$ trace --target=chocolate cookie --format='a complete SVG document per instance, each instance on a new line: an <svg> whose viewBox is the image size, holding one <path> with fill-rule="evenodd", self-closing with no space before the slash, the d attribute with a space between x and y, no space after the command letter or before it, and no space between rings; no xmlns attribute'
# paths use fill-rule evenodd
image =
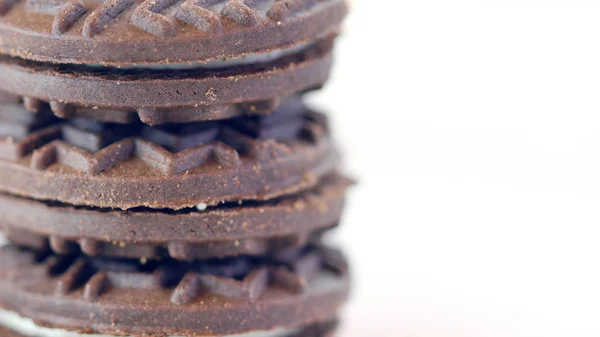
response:
<svg viewBox="0 0 600 337"><path fill-rule="evenodd" d="M296 49L321 37L336 33L347 12L345 0L189 0L185 1L165 0L114 0L102 1L86 0L74 2L66 0L0 0L0 52L32 60L65 63L110 64L117 65L201 62L229 62L233 59L245 61L272 57Z"/></svg>
<svg viewBox="0 0 600 337"><path fill-rule="evenodd" d="M50 328L46 328L38 326L30 319L21 317L17 314L10 312L6 312L5 317L11 320L11 325L15 325L13 330L0 326L0 336L5 337L30 337L35 333L35 337L53 337L57 336L66 337L85 337L91 335L79 334L61 329ZM331 337L335 334L338 324L338 320L334 320L324 323L318 323L286 331L288 329L281 329L274 331L265 332L261 337ZM256 334L250 333L246 335L237 335L234 337L249 337L256 336ZM23 335L14 330L22 331Z"/></svg>
<svg viewBox="0 0 600 337"><path fill-rule="evenodd" d="M123 211L77 207L55 203L47 203L0 194L0 212L4 215L0 220L0 228L14 244L41 249L50 247L58 254L71 254L81 250L84 254L138 258L152 258L169 257L182 260L239 255L259 255L305 245L311 240L317 239L322 231L335 226L339 221L344 203L344 193L350 181L338 176L331 176L322 181L317 188L299 195L279 198L266 202L248 202L241 205L223 205L202 210L190 209L179 211L153 211L146 209Z"/></svg>
<svg viewBox="0 0 600 337"><path fill-rule="evenodd" d="M233 104L201 105L197 107L186 107L167 109L116 110L74 106L70 104L59 103L54 100L50 103L29 97L15 95L0 91L0 104L1 110L7 110L28 115L27 111L46 115L50 112L60 118L79 118L90 119L110 123L127 124L139 122L150 125L172 124L227 119L241 116L258 115L268 115L277 109L282 101L294 99L298 97L286 98L278 98L240 103Z"/></svg>
<svg viewBox="0 0 600 337"><path fill-rule="evenodd" d="M179 335L192 336L225 335L279 329L286 334L304 326L334 319L339 308L348 296L349 282L346 275L347 265L339 252L324 247L315 247L292 251L274 258L239 258L224 260L210 260L185 263L170 261L143 264L133 261L70 256L62 257L19 250L11 247L0 249L0 305L4 310L0 315L0 322L4 325L11 321L12 312L34 320L37 326L65 329L78 332L120 335Z"/></svg>
<svg viewBox="0 0 600 337"><path fill-rule="evenodd" d="M82 109L86 117L106 121L121 120L131 118L131 114L137 112L140 119L151 124L225 118L237 113L226 110L230 105L244 103L251 109L254 104L254 110L269 109L278 98L322 86L327 79L331 63L331 39L326 39L299 52L271 62L215 69L160 70L144 69L112 69L97 67L40 63L0 56L0 90L23 97L29 108L35 111L42 102L49 102L53 112L63 118L75 117Z"/></svg>
<svg viewBox="0 0 600 337"><path fill-rule="evenodd" d="M298 100L283 104L273 115L240 118L229 120L154 127L139 124L115 125L80 119L58 122L51 115L37 114L18 114L13 111L0 109L0 173L0 191L42 200L53 200L75 205L126 209L140 206L175 209L212 206L224 202L247 200L264 200L314 187L320 179L334 171L338 156L329 138L325 117L306 108Z"/></svg>
<svg viewBox="0 0 600 337"><path fill-rule="evenodd" d="M30 319L21 317L14 313L8 312L4 315L11 320L11 324L15 326L13 330L0 326L0 336L5 337L27 337L31 336L35 333L35 337L52 337L56 336L67 337L86 337L86 335L69 332L69 336L65 334L66 330L49 328L39 327ZM325 323L318 323L295 329L291 329L291 331L286 331L286 329L280 329L280 331L271 331L261 337L331 337L335 334L338 324L338 320L333 320ZM257 336L248 334L249 335L236 335L236 337L246 337ZM23 334L14 331L19 329Z"/></svg>

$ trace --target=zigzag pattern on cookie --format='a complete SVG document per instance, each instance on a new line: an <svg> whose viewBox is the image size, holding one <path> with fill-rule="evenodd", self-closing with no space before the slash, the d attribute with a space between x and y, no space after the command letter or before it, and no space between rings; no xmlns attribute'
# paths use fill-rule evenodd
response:
<svg viewBox="0 0 600 337"><path fill-rule="evenodd" d="M121 14L136 2L133 0L107 0L94 10L90 14L86 19L83 26L82 35L86 37L91 38L100 32L113 21L118 19Z"/></svg>
<svg viewBox="0 0 600 337"><path fill-rule="evenodd" d="M242 115L261 115L273 112L282 103L279 98L236 104L213 105L175 108L167 110L146 108L141 108L136 111L128 111L101 109L94 107L81 107L56 101L45 102L41 100L29 97L21 97L0 91L0 102L4 109L9 104L14 110L22 105L29 111L47 116L49 111L57 117L65 119L76 118L76 117L94 119L104 122L110 122L124 124L140 121L145 124L154 125L173 123L182 123L220 119Z"/></svg>
<svg viewBox="0 0 600 337"><path fill-rule="evenodd" d="M0 15L4 15L10 11L11 10L13 6L17 4L19 0L0 0Z"/></svg>
<svg viewBox="0 0 600 337"><path fill-rule="evenodd" d="M300 233L278 237L265 237L215 241L203 243L192 243L177 241L173 241L162 244L135 244L116 241L112 242L101 241L89 238L83 238L75 240L66 239L60 236L45 236L21 229L6 227L3 231L8 240L18 246L23 246L41 250L50 248L55 253L65 255L75 254L82 252L90 256L144 257L151 259L166 257L182 261L191 261L197 259L243 255L255 255L265 254L283 249L296 248L304 246L311 242L319 242L321 234L327 229L304 233Z"/></svg>
<svg viewBox="0 0 600 337"><path fill-rule="evenodd" d="M134 10L132 17L133 25L149 33L162 38L167 38L176 35L176 29L175 18L203 31L215 33L222 29L222 20L230 20L241 26L255 26L273 20L279 22L309 9L317 3L324 1L306 0L185 0L175 11L174 18L164 14L165 9L176 5L179 1L173 0L146 0Z"/></svg>
<svg viewBox="0 0 600 337"><path fill-rule="evenodd" d="M147 126L134 125L106 128L104 124L98 122L76 119L68 123L56 123L41 128L19 139L7 134L0 138L0 159L17 161L31 154L29 164L32 168L43 170L56 163L64 165L84 173L95 175L108 170L131 158L137 158L164 175L179 174L213 161L224 167L237 167L241 162L240 155L258 159L290 154L288 140L301 139L312 141L326 130L326 126L321 124L320 118L313 112L302 115L296 115L304 110L295 110L293 115L285 117L281 123L257 126L261 132L248 132L249 127L242 127L253 121L271 117L247 117L234 121L196 123L182 126L185 130L176 130L176 126L151 128ZM296 120L301 119L302 123L294 123L294 128L282 127L291 119ZM23 123L28 127L36 123L37 119Z"/></svg>
<svg viewBox="0 0 600 337"><path fill-rule="evenodd" d="M177 20L203 31L213 33L221 32L224 21L230 21L242 26L254 26L271 22L279 24L287 19L306 11L319 4L330 0L186 0L182 1L174 0L146 0L140 3L133 0L108 0L104 2L68 0L25 0L27 9L34 12L49 14L54 16L52 28L53 34L64 34L79 21L84 19L82 35L91 38L98 34L114 21L129 20L132 25L146 32L161 38L168 38L177 35L178 31ZM0 0L0 16L8 13L19 0Z"/></svg>
<svg viewBox="0 0 600 337"><path fill-rule="evenodd" d="M175 304L182 305L198 300L207 295L216 295L236 301L245 301L254 302L260 299L267 288L274 287L282 289L293 294L303 294L309 283L320 271L327 271L339 276L346 276L348 269L345 260L331 260L331 250L341 257L341 252L320 246L312 246L306 248L290 250L288 259L275 258L274 260L255 259L240 257L235 259L198 261L191 263L182 263L174 261L154 262L138 262L131 260L115 260L77 256L65 256L49 255L42 252L22 251L4 247L0 264L3 270L8 272L12 269L28 268L30 275L37 275L37 280L48 279L54 286L56 296L64 296L82 288L82 295L85 301L94 301L101 297L110 287L141 289L171 289L170 301Z"/></svg>

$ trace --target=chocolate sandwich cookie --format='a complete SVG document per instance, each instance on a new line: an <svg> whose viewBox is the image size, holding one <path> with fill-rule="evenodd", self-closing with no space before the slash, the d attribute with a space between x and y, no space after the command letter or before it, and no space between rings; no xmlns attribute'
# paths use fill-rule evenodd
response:
<svg viewBox="0 0 600 337"><path fill-rule="evenodd" d="M11 330L7 328L0 326L0 336L5 337L54 337L58 336L63 337L94 337L94 335L85 334L81 334L60 329L47 328L39 327L29 319L23 318L15 314L7 314L7 316L11 316L14 320L15 330ZM279 331L270 331L263 334L249 334L245 337L331 337L335 334L338 324L338 320L333 320L328 322L314 324L287 332L283 329ZM237 335L229 337L244 337L244 335ZM22 333L14 331L19 329ZM107 337L106 335L101 337Z"/></svg>
<svg viewBox="0 0 600 337"><path fill-rule="evenodd" d="M212 69L201 66L175 70L131 67L122 69L77 65L62 65L34 62L0 56L0 90L23 97L28 107L35 111L43 102L49 102L51 109L55 114L65 118L75 117L82 109L87 117L106 121L129 119L132 113L137 113L140 119L151 124L225 118L236 113L226 110L232 105L245 103L250 109L266 105L267 110L279 98L322 86L327 79L331 65L331 39L324 39L298 52L270 62L231 66Z"/></svg>
<svg viewBox="0 0 600 337"><path fill-rule="evenodd" d="M0 220L0 228L12 243L41 250L50 247L55 253L68 255L79 252L94 256L111 256L149 259L165 257L183 260L241 255L260 255L303 246L313 240L317 240L322 232L338 224L344 204L344 194L349 183L347 179L337 176L324 179L317 188L294 196L283 197L265 202L248 202L241 205L224 205L201 210L195 208L178 211L164 211L141 209L122 211L77 207L56 203L48 203L0 194L0 212L4 215Z"/></svg>
<svg viewBox="0 0 600 337"><path fill-rule="evenodd" d="M26 59L59 63L77 63L123 65L142 64L176 64L194 62L219 62L235 60L239 62L251 62L256 59L270 58L298 49L322 37L338 32L341 23L347 12L345 0L145 0L72 1L66 0L0 0L0 52Z"/></svg>
<svg viewBox="0 0 600 337"><path fill-rule="evenodd" d="M271 115L239 118L230 120L151 127L142 124L116 125L81 119L57 122L52 115L26 113L0 109L0 191L35 199L57 201L74 205L126 209L136 207L179 209L198 206L205 207L239 200L264 200L313 188L321 178L333 172L338 161L338 156L331 142L325 117L304 107L301 103L295 101L283 104Z"/></svg>
<svg viewBox="0 0 600 337"><path fill-rule="evenodd" d="M27 111L47 115L49 111L59 118L76 118L91 119L103 122L121 124L129 124L139 122L150 125L177 124L201 121L219 120L252 115L268 115L277 109L282 101L300 99L296 97L286 97L231 104L201 105L194 107L185 107L165 109L150 109L124 110L102 109L94 107L83 107L54 101L47 102L29 97L16 95L0 91L0 106L2 110L23 111L23 106Z"/></svg>
<svg viewBox="0 0 600 337"><path fill-rule="evenodd" d="M0 336L5 337L54 337L58 336L63 337L99 337L98 335L80 334L75 332L67 331L63 329L50 328L46 328L38 326L31 320L12 313L8 313L4 316L11 320L11 325L15 325L13 330L0 326ZM336 331L338 324L338 320L334 320L324 323L319 323L296 329L290 329L290 332L285 329L279 329L279 331L269 331L262 334L256 334L252 333L245 336L237 334L229 337L333 337ZM21 333L14 331L16 330L22 331ZM101 337L109 337L106 334Z"/></svg>
<svg viewBox="0 0 600 337"><path fill-rule="evenodd" d="M141 263L129 260L113 260L80 256L61 257L6 247L0 250L0 319L0 324L17 331L24 322L18 321L21 317L32 319L37 327L53 328L85 333L117 335L147 335L218 336L264 332L266 336L281 336L292 335L305 327L335 319L337 311L348 296L349 286L346 261L338 251L322 247L310 247L291 251L276 257L249 258L239 257L234 259L197 261L190 263L171 261Z"/></svg>

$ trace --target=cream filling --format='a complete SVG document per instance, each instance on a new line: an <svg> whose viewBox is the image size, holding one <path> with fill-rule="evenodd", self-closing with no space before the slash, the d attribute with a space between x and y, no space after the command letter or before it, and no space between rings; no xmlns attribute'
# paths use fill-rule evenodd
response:
<svg viewBox="0 0 600 337"><path fill-rule="evenodd" d="M194 61L196 62L175 63L153 64L145 64L126 66L119 66L115 68L126 70L182 70L205 69L212 69L254 64L267 63L274 61L278 59L301 51L311 46L314 42L303 43L287 48L276 49L269 52L261 53L249 53L242 56L230 58L218 58L204 62ZM86 64L86 66L96 68L113 68L115 67L98 64Z"/></svg>
<svg viewBox="0 0 600 337"><path fill-rule="evenodd" d="M0 325L25 336L36 337L113 337L113 335L97 334L82 334L72 331L42 327L37 325L31 319L23 317L14 312L0 309ZM299 329L286 329L283 328L269 331L255 331L247 333L230 335L224 335L221 337L285 337L293 334L299 332ZM168 336L171 337L184 337L182 336Z"/></svg>

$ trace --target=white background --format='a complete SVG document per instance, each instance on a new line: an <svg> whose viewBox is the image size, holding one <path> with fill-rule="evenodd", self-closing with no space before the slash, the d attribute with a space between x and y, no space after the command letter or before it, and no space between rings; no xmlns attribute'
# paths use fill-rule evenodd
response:
<svg viewBox="0 0 600 337"><path fill-rule="evenodd" d="M348 171L361 180L353 191L345 220L335 240L342 241L352 259L356 278L354 298L345 315L345 330L339 337L436 336L600 336L600 10L559 7L600 7L600 1L561 1L357 0L338 47L335 74L325 90L311 97L312 102L331 111L339 142L345 151Z"/></svg>

